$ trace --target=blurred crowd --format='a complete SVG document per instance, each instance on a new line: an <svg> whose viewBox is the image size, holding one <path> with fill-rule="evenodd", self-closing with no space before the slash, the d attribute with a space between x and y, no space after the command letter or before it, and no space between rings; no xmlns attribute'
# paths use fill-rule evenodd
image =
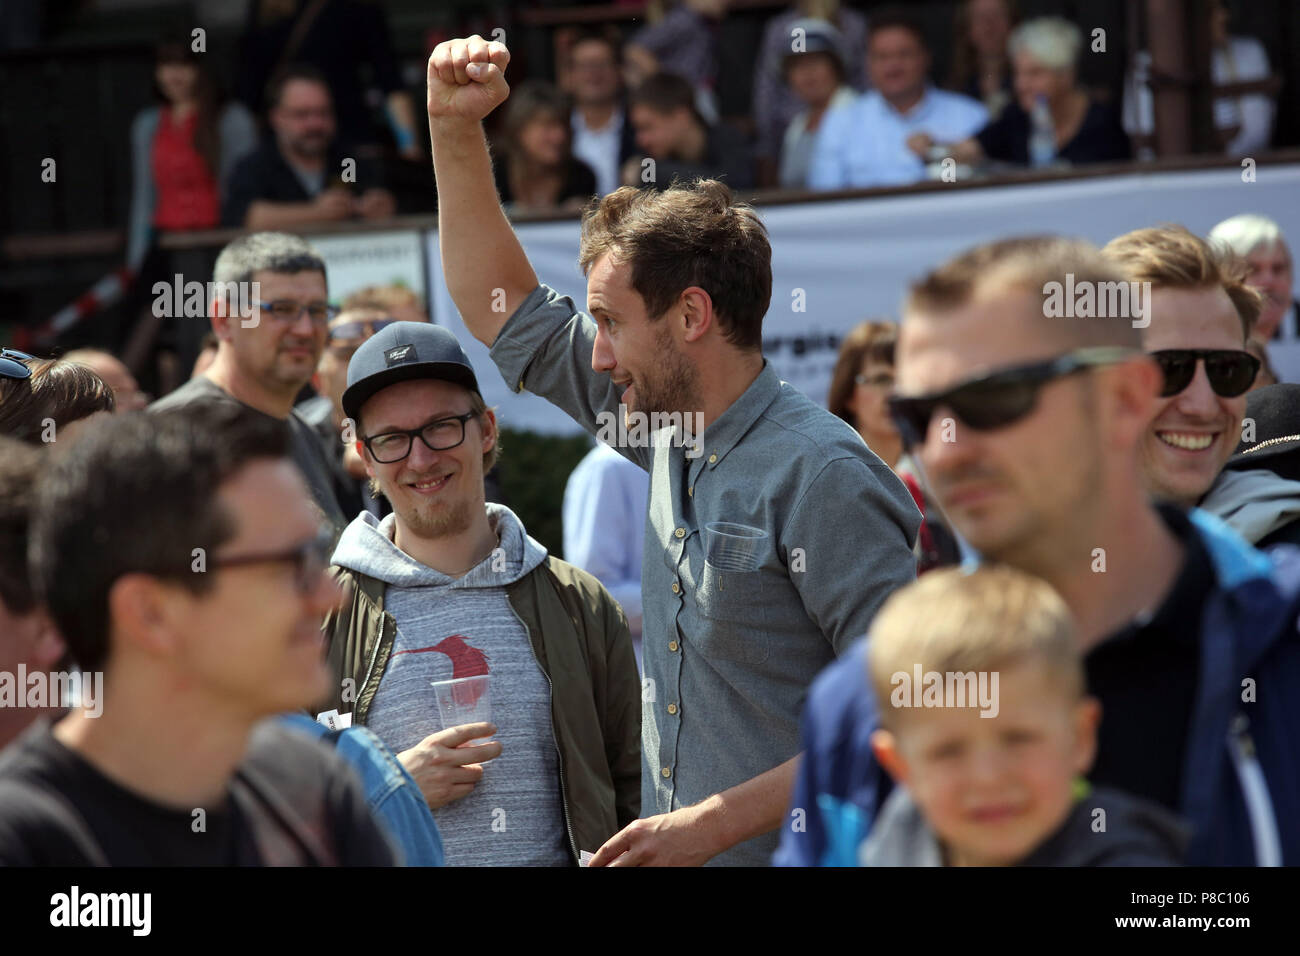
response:
<svg viewBox="0 0 1300 956"><path fill-rule="evenodd" d="M684 0L658 8L660 19L632 29L564 28L556 32L554 77L526 76L495 128L494 148L501 199L511 208L541 209L580 204L627 184L641 186L700 176L720 178L736 189L776 186L817 190L901 185L941 176L940 160L951 157L964 171L1086 164L1152 155L1154 117L1149 55L1138 52L1121 98L1082 85L1079 68L1089 49L1079 25L1060 18L1021 19L1015 0L966 0L955 5L950 63L935 63L925 31L904 7L874 9L869 17L837 0L803 0L769 18L753 59L752 102L723 116L716 91L720 67L719 24L727 14L727 0ZM183 40L163 42L155 53L158 106L139 115L132 131L136 183L132 205L130 261L139 262L151 232L224 225L260 229L391 215L397 207L385 180L382 145L396 158L418 160L428 152L413 103L398 74L382 8L379 4L258 0L241 39L236 96L222 99L211 66ZM1213 82L1226 90L1214 103L1214 120L1225 154L1244 155L1269 148L1276 105L1265 87L1242 93L1272 75L1260 40L1231 34L1224 5L1211 4ZM367 88L383 97L376 110L361 97Z"/></svg>

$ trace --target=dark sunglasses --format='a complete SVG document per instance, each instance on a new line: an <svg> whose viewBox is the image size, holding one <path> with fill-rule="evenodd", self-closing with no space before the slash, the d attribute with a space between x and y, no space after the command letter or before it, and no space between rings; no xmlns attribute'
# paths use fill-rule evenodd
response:
<svg viewBox="0 0 1300 956"><path fill-rule="evenodd" d="M971 429L985 431L1008 426L1028 415L1036 405L1038 393L1042 386L1056 379L1094 367L1123 361L1138 353L1130 349L1115 347L1081 348L1053 359L1004 369L965 381L941 392L915 396L892 395L888 400L889 409L898 429L905 448L910 449L923 444L935 410L942 406L950 409L958 420Z"/></svg>
<svg viewBox="0 0 1300 956"><path fill-rule="evenodd" d="M394 318L384 318L386 319L359 320L342 323L330 329L329 333L331 340L352 340L370 337L384 328L398 321Z"/></svg>
<svg viewBox="0 0 1300 956"><path fill-rule="evenodd" d="M1221 397L1236 397L1248 391L1255 379L1261 364L1259 359L1244 350L1176 349L1155 351L1151 354L1162 370L1164 381L1161 397L1169 397L1179 394L1189 386L1195 375L1198 361L1204 360L1207 377L1214 392Z"/></svg>
<svg viewBox="0 0 1300 956"><path fill-rule="evenodd" d="M217 569L267 563L291 563L294 567L294 578L297 589L302 595L309 595L319 586L322 573L329 567L335 536L330 528L322 527L313 538L292 548L277 552L233 556L218 558L211 562Z"/></svg>
<svg viewBox="0 0 1300 956"><path fill-rule="evenodd" d="M0 350L0 377L19 379L29 378L32 370L22 362L33 360L33 356L20 351L5 348Z"/></svg>

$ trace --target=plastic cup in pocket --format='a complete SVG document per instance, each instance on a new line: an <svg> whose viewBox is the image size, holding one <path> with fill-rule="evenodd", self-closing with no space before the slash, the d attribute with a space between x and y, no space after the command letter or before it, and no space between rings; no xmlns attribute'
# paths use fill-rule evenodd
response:
<svg viewBox="0 0 1300 956"><path fill-rule="evenodd" d="M457 679L432 682L442 723L444 729L466 724L491 721L491 706L488 675L483 675ZM491 739L487 737L469 741L469 745L477 745Z"/></svg>
<svg viewBox="0 0 1300 956"><path fill-rule="evenodd" d="M714 522L706 525L707 545L707 562L719 570L729 572L749 572L759 569L767 532L759 528L731 522Z"/></svg>

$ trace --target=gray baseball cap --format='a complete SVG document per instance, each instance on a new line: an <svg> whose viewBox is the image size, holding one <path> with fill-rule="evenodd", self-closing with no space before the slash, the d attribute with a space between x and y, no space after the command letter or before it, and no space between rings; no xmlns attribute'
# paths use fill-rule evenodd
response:
<svg viewBox="0 0 1300 956"><path fill-rule="evenodd" d="M474 371L468 357L454 334L442 327L426 323L402 321L383 328L357 348L348 365L347 387L342 396L344 415L355 420L366 401L382 389L399 382L417 379L433 379L451 381L481 395Z"/></svg>

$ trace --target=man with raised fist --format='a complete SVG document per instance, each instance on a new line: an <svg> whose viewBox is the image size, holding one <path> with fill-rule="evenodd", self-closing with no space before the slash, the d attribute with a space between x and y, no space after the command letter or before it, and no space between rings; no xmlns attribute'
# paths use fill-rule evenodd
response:
<svg viewBox="0 0 1300 956"><path fill-rule="evenodd" d="M539 281L499 205L480 121L508 97L506 46L476 36L441 43L429 58L427 103L440 212L439 237L449 292L472 334L485 343L511 388L543 395L594 434L621 413L664 425L651 433L630 428L617 450L652 474L643 566L642 814L598 850L590 865L764 865L775 846L796 767L799 709L812 676L862 633L882 600L914 576L911 548L921 519L904 486L847 425L780 380L761 354L762 320L771 299L771 251L762 221L722 184L708 179L658 192L622 188L605 197L584 219L579 262L588 278L588 315ZM690 448L682 440L682 422L700 423Z"/></svg>

